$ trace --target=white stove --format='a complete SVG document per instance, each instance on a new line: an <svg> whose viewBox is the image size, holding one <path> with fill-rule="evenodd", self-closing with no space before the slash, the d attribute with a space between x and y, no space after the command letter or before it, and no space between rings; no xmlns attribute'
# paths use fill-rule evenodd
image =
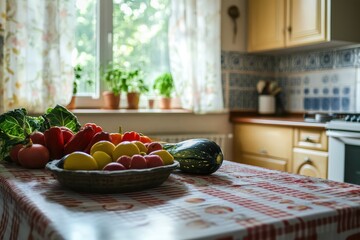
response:
<svg viewBox="0 0 360 240"><path fill-rule="evenodd" d="M326 129L329 130L333 131L334 130L341 131L345 131L360 132L360 122L349 122L342 120L336 119L334 119L326 123Z"/></svg>
<svg viewBox="0 0 360 240"><path fill-rule="evenodd" d="M360 185L360 114L344 114L343 116L333 119L326 123L327 135L329 138L329 150L328 173L328 177L330 180L341 181Z"/></svg>

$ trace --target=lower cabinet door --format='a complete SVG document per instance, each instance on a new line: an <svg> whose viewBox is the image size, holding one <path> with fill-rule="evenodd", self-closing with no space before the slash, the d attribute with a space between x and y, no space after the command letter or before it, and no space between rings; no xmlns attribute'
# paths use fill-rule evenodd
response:
<svg viewBox="0 0 360 240"><path fill-rule="evenodd" d="M249 154L241 154L240 163L249 164L247 165L252 165L269 169L282 171L286 171L287 169L287 161L283 159L278 159L264 156L260 156Z"/></svg>
<svg viewBox="0 0 360 240"><path fill-rule="evenodd" d="M293 172L297 174L304 175L312 177L325 178L323 179L327 178L327 168L328 154L327 152L315 151L307 150L298 148L294 148L293 155Z"/></svg>

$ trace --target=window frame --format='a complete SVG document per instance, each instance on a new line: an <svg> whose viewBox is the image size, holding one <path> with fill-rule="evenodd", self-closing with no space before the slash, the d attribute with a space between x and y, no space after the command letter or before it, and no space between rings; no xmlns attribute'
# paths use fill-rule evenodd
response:
<svg viewBox="0 0 360 240"><path fill-rule="evenodd" d="M101 108L103 99L102 96L102 92L106 90L105 83L101 79L100 73L98 70L101 66L105 66L108 62L112 61L113 55L112 49L113 47L113 21L112 17L113 13L113 0L96 0L96 19L97 17L96 26L96 35L97 39L96 44L96 62L95 67L97 71L95 72L96 86L97 84L95 97L87 96L76 96L76 102L77 108Z"/></svg>
<svg viewBox="0 0 360 240"><path fill-rule="evenodd" d="M96 71L95 76L95 89L96 93L92 96L76 95L76 108L87 109L99 109L103 108L103 92L107 90L106 83L101 79L100 68L106 66L109 62L113 61L113 45L114 41L113 36L113 18L114 0L96 0L96 25L95 29L96 33L96 54L95 67ZM121 95L119 108L123 109L127 108L127 99L126 95L122 91ZM173 104L173 108L181 108L180 100L176 97L174 97ZM139 108L147 108L148 104L144 98L140 98ZM155 95L155 100L157 103L157 98Z"/></svg>

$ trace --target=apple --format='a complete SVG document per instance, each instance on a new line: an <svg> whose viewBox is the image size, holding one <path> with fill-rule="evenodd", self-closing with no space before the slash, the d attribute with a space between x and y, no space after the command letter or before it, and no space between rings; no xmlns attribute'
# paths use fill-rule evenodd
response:
<svg viewBox="0 0 360 240"><path fill-rule="evenodd" d="M126 155L123 155L121 156L115 161L121 164L126 168L129 169L130 167L131 161L131 157Z"/></svg>
<svg viewBox="0 0 360 240"><path fill-rule="evenodd" d="M111 162L104 166L103 170L106 171L111 171L126 170L126 168L121 164L117 162Z"/></svg>
<svg viewBox="0 0 360 240"><path fill-rule="evenodd" d="M144 157L145 156L143 156L139 154L136 154L131 157L131 162L130 169L143 169L147 168L147 163Z"/></svg>
<svg viewBox="0 0 360 240"><path fill-rule="evenodd" d="M152 152L157 150L161 150L163 149L162 145L158 142L151 142L150 145L149 143L147 147L148 151L147 149L147 154L151 153Z"/></svg>
<svg viewBox="0 0 360 240"><path fill-rule="evenodd" d="M165 165L164 164L164 163L160 156L156 155L147 155L143 157L145 158L147 165L147 167L150 168L161 166Z"/></svg>

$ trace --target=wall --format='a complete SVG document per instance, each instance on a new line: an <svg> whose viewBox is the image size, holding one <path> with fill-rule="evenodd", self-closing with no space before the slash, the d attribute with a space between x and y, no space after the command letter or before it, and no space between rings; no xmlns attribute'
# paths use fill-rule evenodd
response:
<svg viewBox="0 0 360 240"><path fill-rule="evenodd" d="M360 59L360 48L357 44L346 48L339 48L316 51L310 51L279 55L257 55L231 51L222 51L223 83L225 84L224 93L226 101L226 106L232 110L249 111L256 111L258 102L257 103L256 83L261 79L278 81L283 90L280 96L286 110L290 112L360 112L360 79L359 75Z"/></svg>
<svg viewBox="0 0 360 240"><path fill-rule="evenodd" d="M258 95L256 91L256 84L260 79L269 80L276 80L282 88L280 99L286 111L293 112L360 112L360 45L354 45L346 47L311 51L301 51L289 53L283 52L279 55L246 54L246 17L247 7L246 0L222 0L222 52L221 56L222 70L222 77L225 106L229 109L235 111L256 111L258 104ZM236 41L233 43L233 24L227 13L228 7L232 5L238 6L240 11L240 17L237 22L238 30Z"/></svg>
<svg viewBox="0 0 360 240"><path fill-rule="evenodd" d="M222 0L221 3L221 49L224 51L235 51L242 52L246 51L246 34L247 18L246 9L247 7L246 0ZM234 39L234 24L228 13L229 6L236 6L239 11L239 16L236 20L236 27L237 33Z"/></svg>

